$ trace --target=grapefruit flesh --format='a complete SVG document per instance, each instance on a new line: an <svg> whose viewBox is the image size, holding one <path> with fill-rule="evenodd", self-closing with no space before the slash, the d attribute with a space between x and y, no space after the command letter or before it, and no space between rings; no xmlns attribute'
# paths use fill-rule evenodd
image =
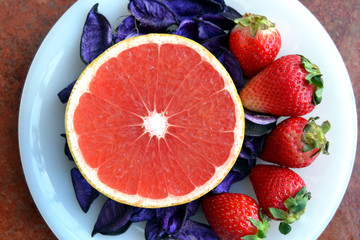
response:
<svg viewBox="0 0 360 240"><path fill-rule="evenodd" d="M218 185L230 170L240 151L244 134L244 120L241 102L229 75L215 57L197 43L179 36L163 34L149 34L120 42L109 49L86 68L75 85L67 106L65 117L65 126L70 149L77 165L88 182L98 190L114 200L131 205L145 207L164 207L188 202L200 197Z"/></svg>

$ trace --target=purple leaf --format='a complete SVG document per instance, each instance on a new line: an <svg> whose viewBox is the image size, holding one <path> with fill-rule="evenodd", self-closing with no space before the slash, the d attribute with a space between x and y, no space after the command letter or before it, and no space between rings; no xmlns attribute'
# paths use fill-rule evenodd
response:
<svg viewBox="0 0 360 240"><path fill-rule="evenodd" d="M244 81L242 71L240 66L238 62L235 57L228 48L228 35L226 34L222 34L224 35L219 35L209 39L201 44L210 51L223 65L229 73L236 87L238 92L239 92L244 85Z"/></svg>
<svg viewBox="0 0 360 240"><path fill-rule="evenodd" d="M278 117L276 116L265 114L259 113L245 109L244 108L245 119L246 119L254 123L258 124L265 125L276 122L278 119Z"/></svg>
<svg viewBox="0 0 360 240"><path fill-rule="evenodd" d="M225 9L224 8L226 5L224 0L191 0L191 1L200 5L203 9L203 14L210 13L216 13L221 12Z"/></svg>
<svg viewBox="0 0 360 240"><path fill-rule="evenodd" d="M161 239L162 236L166 236L167 235L165 231L162 227L161 221L157 218L150 219L152 220L147 221L145 228L145 236L146 240L157 240Z"/></svg>
<svg viewBox="0 0 360 240"><path fill-rule="evenodd" d="M196 24L195 20L190 19L186 19L182 21L177 29L174 34L182 36L196 41L199 33L197 23Z"/></svg>
<svg viewBox="0 0 360 240"><path fill-rule="evenodd" d="M111 26L109 22L106 17L98 12L98 5L100 4L95 4L89 12L84 26L82 35L81 39L80 54L82 60L85 64L89 64L91 62L102 53L112 45L112 31Z"/></svg>
<svg viewBox="0 0 360 240"><path fill-rule="evenodd" d="M257 137L265 135L269 133L275 128L276 124L276 122L271 123L266 125L260 124L255 123L246 119L245 120L245 135L250 136Z"/></svg>
<svg viewBox="0 0 360 240"><path fill-rule="evenodd" d="M176 205L178 206L167 207L161 219L162 227L165 231L166 232L170 234L175 232L179 230L181 227L184 220L186 214L185 207L184 205Z"/></svg>
<svg viewBox="0 0 360 240"><path fill-rule="evenodd" d="M226 33L221 29L221 28L210 22L202 20L203 19L196 19L198 26L198 32L199 32L197 41L200 42L207 40L215 36L222 35Z"/></svg>
<svg viewBox="0 0 360 240"><path fill-rule="evenodd" d="M73 161L74 161L74 160L71 154L66 138L66 134L61 134L62 137L65 138L64 154L67 156L68 160Z"/></svg>
<svg viewBox="0 0 360 240"><path fill-rule="evenodd" d="M74 189L77 200L82 210L86 213L89 209L93 201L99 196L99 192L90 185L85 179L77 168L73 168L72 170L71 168L71 176Z"/></svg>
<svg viewBox="0 0 360 240"><path fill-rule="evenodd" d="M117 34L115 35L114 40L115 43L119 42L125 39L130 35L134 36L139 34L138 30L136 26L136 19L134 18L135 17L131 15L127 17L126 17L118 27L116 30Z"/></svg>
<svg viewBox="0 0 360 240"><path fill-rule="evenodd" d="M133 210L130 220L132 222L138 222L150 220L154 218L155 218L156 214L156 210L155 209L151 209L145 208L135 207Z"/></svg>
<svg viewBox="0 0 360 240"><path fill-rule="evenodd" d="M174 24L178 24L177 19L174 12L162 2L155 0L131 0L128 6L128 9L135 18L139 23L139 27L149 32L163 32L170 26Z"/></svg>
<svg viewBox="0 0 360 240"><path fill-rule="evenodd" d="M75 80L63 89L57 94L58 96L58 97L62 103L66 103L67 102L69 98L74 85L75 85L76 80Z"/></svg>
<svg viewBox="0 0 360 240"><path fill-rule="evenodd" d="M208 13L201 16L201 19L211 22L215 24L224 30L231 30L235 25L234 19L241 18L242 15L234 9L228 6L225 6L224 10L222 12L214 13Z"/></svg>
<svg viewBox="0 0 360 240"><path fill-rule="evenodd" d="M211 227L205 224L204 224L190 220L186 220L183 226L180 231L173 235L176 239L181 240L190 240L194 239L199 240L220 240L220 239L214 232Z"/></svg>
<svg viewBox="0 0 360 240"><path fill-rule="evenodd" d="M162 2L169 7L176 15L178 20L181 21L188 18L197 17L201 15L203 11L203 9L200 5L189 0L166 0Z"/></svg>
<svg viewBox="0 0 360 240"><path fill-rule="evenodd" d="M185 218L187 219L192 216L195 215L195 214L199 208L200 204L200 199L199 199L192 201L186 204L186 211Z"/></svg>
<svg viewBox="0 0 360 240"><path fill-rule="evenodd" d="M205 40L207 41L202 42L202 45L206 48L215 56L219 56L223 54L224 50L225 49L229 49L229 47L228 43L229 39L228 34L221 34L223 35L218 35L209 39Z"/></svg>
<svg viewBox="0 0 360 240"><path fill-rule="evenodd" d="M214 188L212 192L217 194L220 193L229 192L229 190L233 183L234 183L241 180L243 178L244 178L242 173L238 171L231 170L224 179L218 186Z"/></svg>
<svg viewBox="0 0 360 240"><path fill-rule="evenodd" d="M223 65L230 75L233 81L238 92L243 88L244 84L244 80L241 67L236 58L231 52L230 50L223 48L223 51L221 55L217 56L215 55L218 59Z"/></svg>
<svg viewBox="0 0 360 240"><path fill-rule="evenodd" d="M133 207L128 205L122 204L110 199L108 199L103 206L100 212L97 220L95 224L92 233L93 237L96 233L100 233L106 235L117 235L123 233L128 229L131 224L130 218L131 218Z"/></svg>

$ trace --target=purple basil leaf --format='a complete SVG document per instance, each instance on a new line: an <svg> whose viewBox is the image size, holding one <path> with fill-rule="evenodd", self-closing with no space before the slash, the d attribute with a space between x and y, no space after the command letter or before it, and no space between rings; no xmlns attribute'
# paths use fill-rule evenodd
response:
<svg viewBox="0 0 360 240"><path fill-rule="evenodd" d="M169 27L174 24L178 24L178 22L175 13L168 7L163 3L159 1L155 0L131 0L128 6L128 9L135 18L139 23L139 27L149 32L163 32Z"/></svg>
<svg viewBox="0 0 360 240"><path fill-rule="evenodd" d="M224 1L225 0L191 0L191 1L200 5L203 9L203 14L210 13L215 13L222 12L224 9L226 5Z"/></svg>
<svg viewBox="0 0 360 240"><path fill-rule="evenodd" d="M197 24L195 21L195 20L190 19L186 19L182 21L177 29L174 34L182 36L196 41L197 39L198 33L199 35Z"/></svg>
<svg viewBox="0 0 360 240"><path fill-rule="evenodd" d="M192 201L186 204L186 211L185 218L187 219L192 216L195 215L195 214L199 208L200 204L200 199L199 199Z"/></svg>
<svg viewBox="0 0 360 240"><path fill-rule="evenodd" d="M232 170L241 173L240 178L242 179L248 175L252 167L255 166L258 154L261 152L264 141L266 137L266 135L264 135L260 137L253 137L245 136L242 149L236 162Z"/></svg>
<svg viewBox="0 0 360 240"><path fill-rule="evenodd" d="M90 185L85 179L77 168L73 168L72 170L71 168L71 176L74 189L77 200L82 210L86 213L89 209L93 201L99 196L99 192Z"/></svg>
<svg viewBox="0 0 360 240"><path fill-rule="evenodd" d="M122 204L110 199L108 199L104 204L100 212L97 220L95 224L92 233L93 237L96 233L100 233L106 235L117 235L123 233L128 229L131 224L130 220L131 214L132 216L133 207L128 205Z"/></svg>
<svg viewBox="0 0 360 240"><path fill-rule="evenodd" d="M183 226L180 231L173 235L176 239L181 240L190 240L194 239L199 240L219 240L221 239L217 236L209 225L204 224L190 220L186 220Z"/></svg>
<svg viewBox="0 0 360 240"><path fill-rule="evenodd" d="M241 14L231 7L227 6L226 5L224 9L222 12L214 13L207 13L201 16L201 19L211 22L218 26L224 30L231 30L235 25L234 19L241 18L242 16Z"/></svg>
<svg viewBox="0 0 360 240"><path fill-rule="evenodd" d="M73 161L74 161L74 160L71 154L66 138L66 134L61 134L61 136L65 138L64 154L67 156L68 160Z"/></svg>
<svg viewBox="0 0 360 240"><path fill-rule="evenodd" d="M233 21L238 18L241 18L242 16L242 14L238 12L238 11L231 7L226 5L224 8L224 9L221 13L224 17L228 19Z"/></svg>
<svg viewBox="0 0 360 240"><path fill-rule="evenodd" d="M85 22L81 39L80 54L82 60L85 64L89 64L91 62L102 53L112 45L112 29L110 24L106 17L98 12L98 5L100 4L95 4L90 11Z"/></svg>
<svg viewBox="0 0 360 240"><path fill-rule="evenodd" d="M241 180L247 176L250 172L251 169L255 166L257 158L252 156L246 153L241 153L243 154L240 154L234 166L233 167L232 171L237 172L240 179Z"/></svg>
<svg viewBox="0 0 360 240"><path fill-rule="evenodd" d="M241 18L242 16L241 14L231 7L227 6L226 5L224 9L222 12L214 13L208 13L201 16L202 19L211 22L215 24L224 30L231 30L235 25L234 19Z"/></svg>
<svg viewBox="0 0 360 240"><path fill-rule="evenodd" d="M69 98L74 85L75 85L76 80L75 80L63 89L57 94L58 96L58 97L62 103L66 103L67 102Z"/></svg>
<svg viewBox="0 0 360 240"><path fill-rule="evenodd" d="M127 17L126 17L118 27L116 30L117 34L114 37L114 42L116 43L121 41L125 39L130 35L138 34L138 30L136 26L136 18L135 20L134 16L131 15Z"/></svg>
<svg viewBox="0 0 360 240"><path fill-rule="evenodd" d="M145 236L146 240L158 240L167 235L165 231L162 227L161 221L157 218L150 219L152 220L147 221L145 228Z"/></svg>
<svg viewBox="0 0 360 240"><path fill-rule="evenodd" d="M201 15L203 11L203 9L200 5L189 0L164 0L166 1L161 1L170 8L176 15L178 20L181 21L188 18L197 17Z"/></svg>
<svg viewBox="0 0 360 240"><path fill-rule="evenodd" d="M215 55L218 59L223 65L230 75L233 81L238 92L243 88L244 84L244 80L241 67L234 55L232 54L230 50L223 48L223 52L221 55L217 56Z"/></svg>
<svg viewBox="0 0 360 240"><path fill-rule="evenodd" d="M269 133L275 128L276 124L276 122L271 123L266 125L261 124L257 124L253 122L246 119L245 120L245 135L250 136L257 137L265 135Z"/></svg>
<svg viewBox="0 0 360 240"><path fill-rule="evenodd" d="M145 208L135 207L133 210L130 220L132 222L138 222L151 220L151 219L155 218L156 214L156 210L155 209L151 209Z"/></svg>
<svg viewBox="0 0 360 240"><path fill-rule="evenodd" d="M201 42L209 39L216 36L225 34L225 33L221 28L210 22L202 20L203 19L196 19L198 26L198 33L199 31L198 38L198 42Z"/></svg>
<svg viewBox="0 0 360 240"><path fill-rule="evenodd" d="M219 56L223 54L224 50L224 48L227 49L229 48L228 44L229 40L228 34L224 34L222 35L218 35L216 36L206 40L207 41L202 42L202 45L206 48L215 56Z"/></svg>
<svg viewBox="0 0 360 240"><path fill-rule="evenodd" d="M220 193L229 192L229 190L233 183L239 181L244 178L242 173L238 171L231 170L224 179L218 186L214 188L212 192L215 193Z"/></svg>
<svg viewBox="0 0 360 240"><path fill-rule="evenodd" d="M245 119L246 119L254 123L258 124L265 125L276 122L278 119L278 117L276 116L265 114L260 113L252 111L245 109L244 108Z"/></svg>
<svg viewBox="0 0 360 240"><path fill-rule="evenodd" d="M185 207L184 205L176 205L178 206L167 207L161 219L162 224L162 228L168 233L173 233L177 231L181 228L183 222L186 214Z"/></svg>

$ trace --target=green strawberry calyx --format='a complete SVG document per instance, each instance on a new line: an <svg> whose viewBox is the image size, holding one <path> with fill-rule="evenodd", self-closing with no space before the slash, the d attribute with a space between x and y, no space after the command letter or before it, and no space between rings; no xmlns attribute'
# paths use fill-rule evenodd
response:
<svg viewBox="0 0 360 240"><path fill-rule="evenodd" d="M240 18L234 20L235 23L242 27L249 27L250 29L251 37L254 39L259 29L260 30L266 30L270 28L274 28L275 27L275 23L272 22L267 19L267 17L260 15L248 13L246 13Z"/></svg>
<svg viewBox="0 0 360 240"><path fill-rule="evenodd" d="M301 62L303 66L308 73L308 74L305 78L305 79L309 85L314 84L316 87L315 91L313 95L313 104L315 105L319 104L322 100L322 95L324 86L323 82L322 75L318 66L310 62L308 59L301 55L299 55L301 58Z"/></svg>
<svg viewBox="0 0 360 240"><path fill-rule="evenodd" d="M292 226L288 225L298 220L305 211L306 205L308 201L311 197L311 193L307 191L305 187L302 187L295 196L295 197L290 196L289 198L285 200L284 204L287 209L287 211L275 208L269 208L270 213L274 216L273 217L282 221L279 226L279 230L282 234L286 235L287 234L291 231L291 227Z"/></svg>
<svg viewBox="0 0 360 240"><path fill-rule="evenodd" d="M320 125L322 126L317 125L315 121L320 118L318 117L314 117L316 118L311 117L308 121L308 124L304 127L303 132L301 139L304 144L305 144L301 151L306 152L310 151L314 149L318 149L311 157L315 156L318 152L322 151L323 154L329 154L328 150L329 146L329 142L326 140L325 135L330 129L331 126L329 121L325 121Z"/></svg>
<svg viewBox="0 0 360 240"><path fill-rule="evenodd" d="M265 238L270 226L269 223L268 218L262 213L262 209L260 209L259 212L259 216L260 220L253 219L249 218L248 219L258 230L257 234L255 235L248 235L241 238L241 239L246 240L260 240Z"/></svg>

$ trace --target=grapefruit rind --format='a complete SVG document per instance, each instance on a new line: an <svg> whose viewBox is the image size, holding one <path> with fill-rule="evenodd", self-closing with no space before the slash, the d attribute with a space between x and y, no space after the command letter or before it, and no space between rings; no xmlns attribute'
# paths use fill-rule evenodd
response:
<svg viewBox="0 0 360 240"><path fill-rule="evenodd" d="M108 49L87 66L78 79L73 88L65 112L65 127L66 135L70 151L79 170L90 185L106 196L118 202L138 207L153 208L167 207L187 203L199 198L207 193L217 186L225 177L234 165L241 150L244 138L245 123L243 107L235 86L229 74L217 58L201 45L194 41L180 36L168 34L149 34L141 36L135 37L124 40L114 45ZM168 195L168 197L161 199L155 199L147 198L137 195L131 195L125 194L102 183L97 176L97 170L88 166L85 161L78 144L79 137L75 132L73 122L73 116L81 96L88 91L89 84L96 74L97 69L105 63L109 59L116 56L121 52L130 48L147 43L154 43L161 44L166 43L181 44L191 48L201 55L203 61L210 63L219 73L223 78L225 87L224 88L230 95L234 103L236 123L234 129L234 142L228 158L223 165L217 167L213 177L190 193L183 196L176 196Z"/></svg>

